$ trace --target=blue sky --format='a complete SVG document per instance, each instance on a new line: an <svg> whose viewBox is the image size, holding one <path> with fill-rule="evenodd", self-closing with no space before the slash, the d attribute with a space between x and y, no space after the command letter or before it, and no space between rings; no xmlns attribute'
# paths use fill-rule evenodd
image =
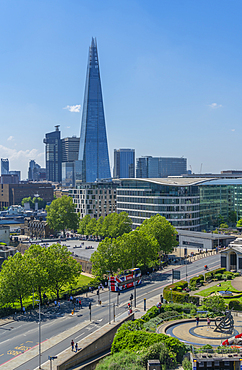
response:
<svg viewBox="0 0 242 370"><path fill-rule="evenodd" d="M43 140L45 133L53 131L55 125L59 124L63 137L80 134L81 111L72 112L64 107L83 105L83 99L88 50L92 36L97 38L110 158L113 165L113 148L135 148L137 157L144 155L163 156L186 156L193 171L199 173L202 165L202 172L217 172L228 169L242 169L239 152L242 130L242 114L241 107L242 77L241 68L242 46L241 19L242 0L194 0L101 0L84 1L80 0L2 0L0 6L0 71L0 115L1 125L0 156L10 158L10 170L22 170L22 177L26 178L29 159L34 159L44 167L44 147Z"/></svg>

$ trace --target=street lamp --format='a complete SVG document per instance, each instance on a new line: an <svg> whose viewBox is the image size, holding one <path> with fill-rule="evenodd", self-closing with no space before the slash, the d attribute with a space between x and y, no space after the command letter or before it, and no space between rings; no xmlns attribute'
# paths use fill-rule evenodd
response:
<svg viewBox="0 0 242 370"><path fill-rule="evenodd" d="M36 300L38 303L39 301L39 369L41 369L41 320L40 305L40 300Z"/></svg>
<svg viewBox="0 0 242 370"><path fill-rule="evenodd" d="M111 309L110 294L110 290L111 286L109 285L111 285L109 280L108 278L108 282L109 296L109 324L111 324ZM109 278L110 276L110 271L107 270L106 273L107 271Z"/></svg>

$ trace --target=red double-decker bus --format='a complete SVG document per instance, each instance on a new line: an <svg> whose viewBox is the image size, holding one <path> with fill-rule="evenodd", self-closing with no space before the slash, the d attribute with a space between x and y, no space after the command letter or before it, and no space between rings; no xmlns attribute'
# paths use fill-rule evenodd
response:
<svg viewBox="0 0 242 370"><path fill-rule="evenodd" d="M139 268L132 268L134 269L125 270L122 274L115 276L110 276L109 279L109 284L110 290L116 292L133 287L134 287L134 282L137 285L141 283L141 272Z"/></svg>

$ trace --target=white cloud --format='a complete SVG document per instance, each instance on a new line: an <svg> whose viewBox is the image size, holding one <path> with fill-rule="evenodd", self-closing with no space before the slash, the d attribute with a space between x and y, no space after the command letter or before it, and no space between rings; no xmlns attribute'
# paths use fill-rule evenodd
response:
<svg viewBox="0 0 242 370"><path fill-rule="evenodd" d="M79 112L80 112L81 105L71 105L73 106L68 105L62 109L67 109L71 112L76 112L74 113Z"/></svg>
<svg viewBox="0 0 242 370"><path fill-rule="evenodd" d="M9 141L13 140L14 137L13 136L9 136L7 140Z"/></svg>
<svg viewBox="0 0 242 370"><path fill-rule="evenodd" d="M39 164L43 167L44 165L44 153L39 153L38 149L24 150L18 150L10 148L8 148L2 145L0 145L0 158L8 158L10 163L10 170L20 170L22 174L22 179L24 179L27 177L27 173L29 162L29 160L34 159Z"/></svg>
<svg viewBox="0 0 242 370"><path fill-rule="evenodd" d="M213 103L208 106L213 109L221 108L223 106L221 104Z"/></svg>
<svg viewBox="0 0 242 370"><path fill-rule="evenodd" d="M235 130L236 129L232 129L230 130L234 132Z"/></svg>
<svg viewBox="0 0 242 370"><path fill-rule="evenodd" d="M65 127L69 129L71 127L69 126Z"/></svg>

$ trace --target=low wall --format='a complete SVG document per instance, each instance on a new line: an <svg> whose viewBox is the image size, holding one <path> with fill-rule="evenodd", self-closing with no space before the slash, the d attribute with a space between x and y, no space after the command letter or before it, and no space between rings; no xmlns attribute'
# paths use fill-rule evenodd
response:
<svg viewBox="0 0 242 370"><path fill-rule="evenodd" d="M134 320L134 313L129 316L121 320L111 324L107 324L92 334L91 334L89 338L85 339L81 342L82 348L76 353L71 352L71 353L67 352L63 353L63 361L57 365L57 370L67 370L72 368L77 365L81 365L85 361L94 357L106 351L110 350L115 334L118 328L125 322L129 320ZM61 361L60 356L59 359Z"/></svg>
<svg viewBox="0 0 242 370"><path fill-rule="evenodd" d="M81 258L82 257L74 257L75 260L80 264L81 264L82 268L82 271L88 273L92 274L92 264L90 260L86 260Z"/></svg>

